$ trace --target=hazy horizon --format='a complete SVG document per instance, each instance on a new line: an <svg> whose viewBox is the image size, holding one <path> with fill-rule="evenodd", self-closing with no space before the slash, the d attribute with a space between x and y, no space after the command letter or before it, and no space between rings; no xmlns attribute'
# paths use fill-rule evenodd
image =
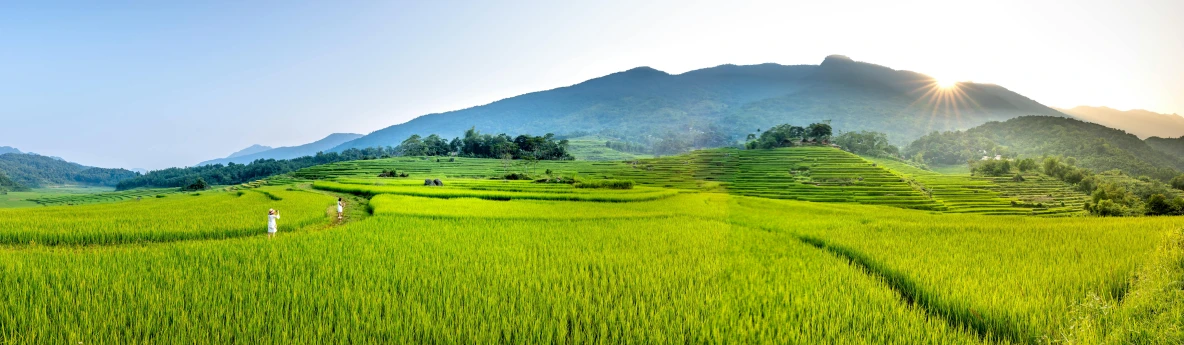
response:
<svg viewBox="0 0 1184 345"><path fill-rule="evenodd" d="M1004 1L987 4L955 4L933 1L820 3L659 1L642 4L624 1L574 3L518 2L496 4L458 1L423 4L340 2L316 4L247 4L226 2L119 5L67 2L0 5L0 41L7 53L0 56L0 117L8 129L0 144L93 166L155 169L219 158L254 144L276 147L309 143L333 133L367 133L426 114L466 108L525 93L560 87L643 65L674 74L725 64L819 64L826 55L841 54L857 60L949 79L998 84L1052 107L1069 108L1086 105L1184 115L1184 25L1171 15L1184 12L1184 3L1172 1L1086 1L1067 5L1051 1Z"/></svg>

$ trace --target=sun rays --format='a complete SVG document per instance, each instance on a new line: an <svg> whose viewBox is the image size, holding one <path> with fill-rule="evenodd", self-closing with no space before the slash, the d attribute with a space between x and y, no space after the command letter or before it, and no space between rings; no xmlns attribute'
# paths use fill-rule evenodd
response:
<svg viewBox="0 0 1184 345"><path fill-rule="evenodd" d="M909 109L916 109L929 113L928 127L933 129L934 122L943 122L947 125L939 126L948 128L950 123L957 124L963 121L964 112L971 112L982 109L976 100L969 95L967 91L974 92L974 84L959 81L952 79L940 79L934 78L917 82L917 87L909 94L916 95L916 99L910 104Z"/></svg>

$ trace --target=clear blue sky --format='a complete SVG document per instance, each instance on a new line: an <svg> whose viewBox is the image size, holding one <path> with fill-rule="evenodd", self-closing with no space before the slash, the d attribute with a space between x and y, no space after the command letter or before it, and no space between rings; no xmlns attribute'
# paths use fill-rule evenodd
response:
<svg viewBox="0 0 1184 345"><path fill-rule="evenodd" d="M182 166L225 155L254 143L275 146L303 144L335 132L366 133L428 113L465 108L524 93L562 86L642 65L674 73L728 63L817 64L828 54L844 54L858 60L927 73L940 78L998 83L1051 106L1100 105L1184 114L1184 1L814 1L724 2L614 1L335 1L313 2L278 1L4 2L0 6L0 144L97 166L135 168Z"/></svg>

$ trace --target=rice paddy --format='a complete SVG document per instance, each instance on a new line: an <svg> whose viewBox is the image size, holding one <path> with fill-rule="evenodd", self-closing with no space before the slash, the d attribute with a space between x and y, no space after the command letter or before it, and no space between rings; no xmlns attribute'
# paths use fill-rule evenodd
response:
<svg viewBox="0 0 1184 345"><path fill-rule="evenodd" d="M507 169L498 160L400 158L339 163L305 169L289 176L218 191L84 205L0 210L0 341L14 343L332 343L663 344L683 343L840 344L941 344L1182 343L1183 310L1178 283L1184 274L1184 222L1180 217L1094 218L1055 210L1079 197L1036 177L1012 186L997 180L924 173L826 148L759 151L721 150L626 162L545 162L526 168L584 180L633 180L633 189L576 188L570 184L493 180ZM1042 217L1028 207L1006 216L1011 200L1051 194L1057 203ZM369 204L350 204L348 211L362 216L335 223L331 218L334 193L364 196ZM280 233L274 239L263 236L268 208L281 210ZM384 168L410 172L410 178L376 178ZM445 186L423 186L424 179L442 178Z"/></svg>

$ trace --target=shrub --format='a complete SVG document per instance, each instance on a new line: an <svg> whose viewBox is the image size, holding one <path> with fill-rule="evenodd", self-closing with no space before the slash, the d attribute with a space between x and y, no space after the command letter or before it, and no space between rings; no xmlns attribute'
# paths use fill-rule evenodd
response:
<svg viewBox="0 0 1184 345"><path fill-rule="evenodd" d="M531 177L525 174L521 173L510 173L498 178L493 178L493 179L516 180L531 180Z"/></svg>
<svg viewBox="0 0 1184 345"><path fill-rule="evenodd" d="M533 182L538 183L556 183L569 184L573 184L577 182L575 179L568 177L563 177L559 177L538 179Z"/></svg>
<svg viewBox="0 0 1184 345"><path fill-rule="evenodd" d="M586 181L576 182L574 185L575 188L586 188L609 189L632 189L634 185L634 182L630 180L593 180L591 181Z"/></svg>

